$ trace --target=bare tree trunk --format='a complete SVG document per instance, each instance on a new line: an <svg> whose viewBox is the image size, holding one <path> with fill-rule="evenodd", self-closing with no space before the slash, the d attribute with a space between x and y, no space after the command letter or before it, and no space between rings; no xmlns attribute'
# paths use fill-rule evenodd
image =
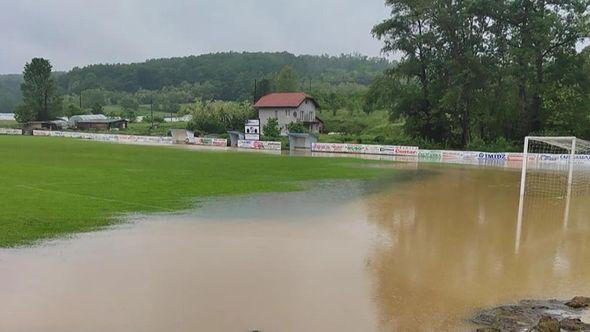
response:
<svg viewBox="0 0 590 332"><path fill-rule="evenodd" d="M48 109L48 93L47 89L45 89L44 94L44 99L43 112L41 118L41 120L49 120Z"/></svg>
<svg viewBox="0 0 590 332"><path fill-rule="evenodd" d="M544 58L542 52L537 52L535 64L536 70L536 77L534 93L531 107L530 111L531 131L538 131L541 127L541 117L542 99L541 92L543 81L543 68Z"/></svg>

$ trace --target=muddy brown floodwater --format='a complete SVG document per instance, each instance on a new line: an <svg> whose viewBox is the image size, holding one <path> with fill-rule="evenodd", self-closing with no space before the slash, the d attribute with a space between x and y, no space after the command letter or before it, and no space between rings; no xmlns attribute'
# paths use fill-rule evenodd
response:
<svg viewBox="0 0 590 332"><path fill-rule="evenodd" d="M569 219L564 223L565 199L533 197L526 202L520 240L516 239L519 175L517 171L446 166L420 165L389 181L369 182L327 182L305 192L210 199L197 209L171 215L132 216L130 222L108 230L85 234L32 247L0 250L0 331L294 331L451 331L472 329L466 320L475 309L528 298L567 297L590 294L590 197L581 195L570 200Z"/></svg>

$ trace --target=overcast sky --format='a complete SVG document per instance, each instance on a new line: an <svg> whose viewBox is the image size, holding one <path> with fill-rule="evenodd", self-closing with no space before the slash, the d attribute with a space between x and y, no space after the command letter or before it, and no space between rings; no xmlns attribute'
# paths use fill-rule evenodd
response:
<svg viewBox="0 0 590 332"><path fill-rule="evenodd" d="M286 51L297 54L329 54L333 55L356 52L371 56L380 56L381 43L369 34L372 26L387 17L389 12L382 0L99 0L0 0L0 73L20 73L24 64L33 57L44 57L50 59L56 70L68 70L73 67L96 63L122 63L142 61L149 58L171 57L222 51Z"/></svg>

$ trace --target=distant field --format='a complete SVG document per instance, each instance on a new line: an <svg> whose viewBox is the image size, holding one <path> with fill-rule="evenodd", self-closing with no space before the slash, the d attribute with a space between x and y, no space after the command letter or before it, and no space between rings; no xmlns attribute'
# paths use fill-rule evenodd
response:
<svg viewBox="0 0 590 332"><path fill-rule="evenodd" d="M150 128L152 124L144 122L138 123L129 123L128 127L129 128L112 132L115 133L134 135L159 136L166 136L169 129L184 129L188 126L186 122L173 122L155 123L154 128Z"/></svg>
<svg viewBox="0 0 590 332"><path fill-rule="evenodd" d="M405 134L403 128L404 123L400 122L392 123L387 112L383 110L374 111L369 113L365 113L361 111L352 112L348 110L339 110L335 112L332 110L321 110L318 115L324 122L326 133L333 133L330 135L320 135L319 142L347 142L371 144L402 144L413 145L412 139Z"/></svg>
<svg viewBox="0 0 590 332"><path fill-rule="evenodd" d="M0 128L21 128L21 125L17 122L13 120L0 120Z"/></svg>
<svg viewBox="0 0 590 332"><path fill-rule="evenodd" d="M154 124L154 128L151 128L151 123L142 122L137 123L129 123L128 129L118 130L114 130L110 133L115 133L133 135L160 136L166 136L169 129L185 129L187 126L187 122L157 123ZM0 128L22 128L22 125L14 121L8 121L0 120Z"/></svg>
<svg viewBox="0 0 590 332"><path fill-rule="evenodd" d="M123 108L119 105L106 105L103 107L103 111L108 114L113 113L119 113L123 111ZM145 116L151 114L151 110L150 105L143 104L138 106L139 108L136 113L139 116ZM154 115L162 117L166 116L170 116L171 114L166 112L154 111ZM181 110L185 110L189 108L192 104L180 104ZM175 115L174 112L172 115Z"/></svg>
<svg viewBox="0 0 590 332"><path fill-rule="evenodd" d="M118 113L123 111L122 107L118 105L106 105L104 106L103 107L103 111L107 114L114 113ZM138 115L149 115L150 113L150 105L140 105L138 111L135 113ZM154 111L154 115L163 117L166 113Z"/></svg>
<svg viewBox="0 0 590 332"><path fill-rule="evenodd" d="M0 187L0 247L31 244L38 240L77 232L90 231L117 222L116 216L135 211L148 212L176 210L193 206L195 199L207 196L295 190L300 188L296 181L318 179L353 178L369 178L388 172L383 169L353 166L362 165L367 161L351 159L287 157L254 153L200 152L164 147L137 146L92 142L63 138L20 136L0 136Z"/></svg>

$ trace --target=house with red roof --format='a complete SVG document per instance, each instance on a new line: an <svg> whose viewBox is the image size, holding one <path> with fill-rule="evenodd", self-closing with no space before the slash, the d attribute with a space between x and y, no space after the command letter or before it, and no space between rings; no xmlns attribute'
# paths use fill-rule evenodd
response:
<svg viewBox="0 0 590 332"><path fill-rule="evenodd" d="M320 133L323 129L323 122L316 116L316 112L319 107L318 103L314 98L303 92L280 92L278 93L271 93L262 97L255 103L254 108L258 111L261 129L263 128L271 117L277 118L281 131L282 136L288 134L287 126L292 122L301 122L307 127L310 133Z"/></svg>

